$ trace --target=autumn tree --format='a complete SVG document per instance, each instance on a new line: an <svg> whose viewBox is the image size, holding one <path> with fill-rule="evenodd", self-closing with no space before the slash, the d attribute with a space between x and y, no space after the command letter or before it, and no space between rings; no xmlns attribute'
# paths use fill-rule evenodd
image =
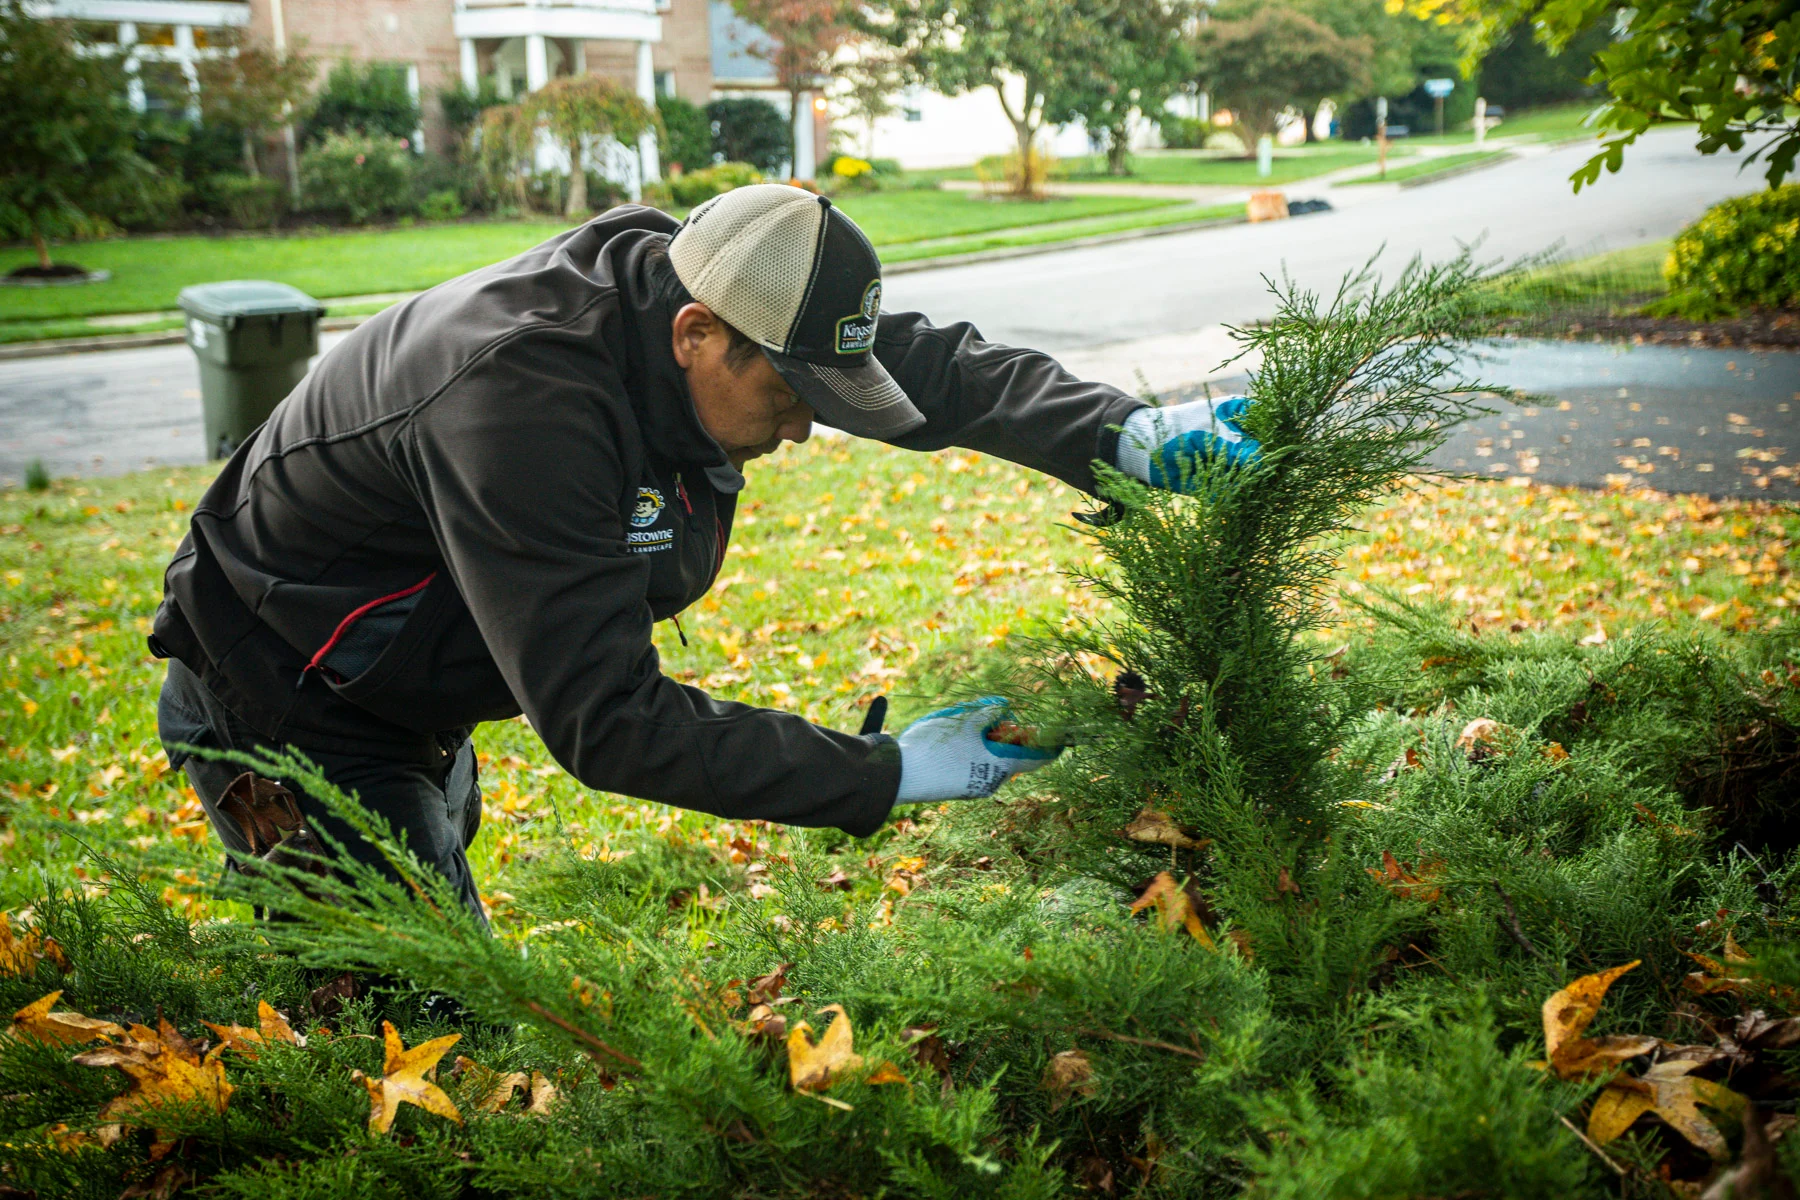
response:
<svg viewBox="0 0 1800 1200"><path fill-rule="evenodd" d="M1535 37L1554 53L1569 47L1602 20L1616 23L1613 39L1593 54L1595 68L1589 80L1605 87L1609 99L1597 119L1604 145L1571 176L1577 189L1622 166L1625 150L1653 126L1673 121L1696 124L1696 148L1704 155L1753 147L1748 162L1763 161L1768 185L1777 187L1794 169L1800 147L1800 17L1792 0L1734 0L1703 4L1688 0L1655 0L1622 8L1606 0L1410 0L1407 6L1422 15L1466 23L1465 47L1472 62L1521 24L1530 24Z"/></svg>
<svg viewBox="0 0 1800 1200"><path fill-rule="evenodd" d="M1168 99L1191 80L1195 66L1192 49L1184 35L1198 14L1190 0L1112 0L1093 6L1092 21L1097 36L1089 52L1086 71L1057 73L1047 86L1045 119L1056 125L1082 120L1091 138L1104 143L1109 175L1128 175L1130 127L1134 113L1159 113Z"/></svg>
<svg viewBox="0 0 1800 1200"><path fill-rule="evenodd" d="M1324 97L1367 86L1372 45L1366 37L1345 38L1307 15L1282 5L1220 7L1194 38L1197 78L1219 108L1228 110L1247 154L1253 153L1259 139L1275 132L1279 116L1290 107L1307 108Z"/></svg>
<svg viewBox="0 0 1800 1200"><path fill-rule="evenodd" d="M0 147L0 235L28 239L35 248L40 273L53 272L48 238L83 234L107 227L102 207L122 193L140 191L155 171L136 151L136 119L126 101L125 79L120 64L112 58L81 53L79 41L68 23L31 16L17 0L0 0Z"/></svg>
<svg viewBox="0 0 1800 1200"><path fill-rule="evenodd" d="M570 161L570 182L564 214L569 217L587 216L589 209L585 165L601 140L609 137L621 144L635 144L639 137L658 128L657 112L633 92L599 76L583 74L556 78L525 98L522 111L567 149Z"/></svg>
<svg viewBox="0 0 1800 1200"><path fill-rule="evenodd" d="M202 119L241 130L245 172L253 177L261 175L254 146L258 139L281 125L291 111L305 102L316 73L316 63L299 44L284 54L253 38L233 32L227 35L224 54L204 59L197 64Z"/></svg>
<svg viewBox="0 0 1800 1200"><path fill-rule="evenodd" d="M807 92L820 88L831 77L839 51L862 37L847 0L731 0L738 15L757 27L762 36L742 48L748 53L769 65L789 101L791 170L801 171L799 134L802 120L810 120L810 114L802 112L802 98Z"/></svg>
<svg viewBox="0 0 1800 1200"><path fill-rule="evenodd" d="M899 109L895 96L904 85L903 69L895 51L883 44L858 45L857 52L840 65L837 71L837 81L840 85L836 98L844 115L863 124L866 132L863 149L865 156L873 156L875 128L878 122Z"/></svg>

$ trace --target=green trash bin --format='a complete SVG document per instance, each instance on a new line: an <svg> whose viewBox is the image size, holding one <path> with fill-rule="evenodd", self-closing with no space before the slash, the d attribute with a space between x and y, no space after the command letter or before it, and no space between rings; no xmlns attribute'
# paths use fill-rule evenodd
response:
<svg viewBox="0 0 1800 1200"><path fill-rule="evenodd" d="M245 280L185 287L178 295L178 305L186 315L186 340L199 362L205 447L209 458L228 458L268 417L276 405L304 378L310 359L318 353L319 320L326 310L315 299L291 286L275 282Z"/></svg>

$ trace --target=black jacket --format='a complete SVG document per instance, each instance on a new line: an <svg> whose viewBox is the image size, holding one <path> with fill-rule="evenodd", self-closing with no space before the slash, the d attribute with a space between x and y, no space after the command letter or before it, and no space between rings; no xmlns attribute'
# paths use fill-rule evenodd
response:
<svg viewBox="0 0 1800 1200"><path fill-rule="evenodd" d="M721 701L662 676L650 629L703 596L721 567L736 505L726 456L700 425L671 349L670 312L651 293L644 258L677 227L663 212L627 206L506 261L450 281L372 318L331 351L230 461L208 490L168 571L151 650L186 662L230 709L272 742L433 761L446 732L525 713L557 760L585 785L716 814L871 833L888 815L900 771L891 741L838 733L788 713ZM1113 428L1141 402L1109 387L1077 381L1044 355L988 344L967 324L936 328L916 313L882 316L875 353L929 421L896 444L924 451L955 445L995 454L1093 491L1092 459L1112 459Z"/></svg>

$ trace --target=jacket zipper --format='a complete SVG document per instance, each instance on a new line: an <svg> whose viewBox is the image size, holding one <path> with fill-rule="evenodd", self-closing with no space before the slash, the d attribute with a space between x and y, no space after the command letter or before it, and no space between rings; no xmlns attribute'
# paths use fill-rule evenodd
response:
<svg viewBox="0 0 1800 1200"><path fill-rule="evenodd" d="M355 623L372 610L388 603L408 597L424 589L434 580L436 575L435 570L423 580L403 590L377 598L355 608L341 620L325 643L317 651L302 670L296 684L296 692L304 687L308 674L315 670L322 670L323 660Z"/></svg>

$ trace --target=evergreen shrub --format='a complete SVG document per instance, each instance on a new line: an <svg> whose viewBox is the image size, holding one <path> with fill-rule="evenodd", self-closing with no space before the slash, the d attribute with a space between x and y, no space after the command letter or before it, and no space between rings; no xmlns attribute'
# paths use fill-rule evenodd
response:
<svg viewBox="0 0 1800 1200"><path fill-rule="evenodd" d="M302 154L300 161L301 191L308 209L340 215L355 225L409 211L413 204L414 156L406 139L333 132Z"/></svg>
<svg viewBox="0 0 1800 1200"><path fill-rule="evenodd" d="M711 166L714 160L712 127L705 109L677 96L664 95L657 98L657 109L662 119L662 142L660 150L666 167L691 172Z"/></svg>
<svg viewBox="0 0 1800 1200"><path fill-rule="evenodd" d="M1173 149L1201 149L1212 130L1210 122L1192 118L1179 117L1172 114L1163 114L1158 121L1164 146Z"/></svg>
<svg viewBox="0 0 1800 1200"><path fill-rule="evenodd" d="M1800 308L1800 183L1729 199L1714 206L1676 236L1664 270L1671 294L1660 306L1671 315L1690 315L1699 319L1728 314L1742 308L1781 309Z"/></svg>
<svg viewBox="0 0 1800 1200"><path fill-rule="evenodd" d="M777 173L786 162L790 151L790 132L787 117L770 102L753 98L727 98L711 101L704 109L711 127L713 156L723 162L743 162L766 174Z"/></svg>
<svg viewBox="0 0 1800 1200"><path fill-rule="evenodd" d="M268 229L275 225L285 207L286 191L278 180L232 173L221 173L207 178L204 187L212 202L224 210L235 227L247 229Z"/></svg>
<svg viewBox="0 0 1800 1200"><path fill-rule="evenodd" d="M333 68L316 97L305 123L303 140L309 146L333 133L356 134L372 137L411 138L421 124L420 106L408 89L405 68L394 64L370 62L358 64L344 59Z"/></svg>

